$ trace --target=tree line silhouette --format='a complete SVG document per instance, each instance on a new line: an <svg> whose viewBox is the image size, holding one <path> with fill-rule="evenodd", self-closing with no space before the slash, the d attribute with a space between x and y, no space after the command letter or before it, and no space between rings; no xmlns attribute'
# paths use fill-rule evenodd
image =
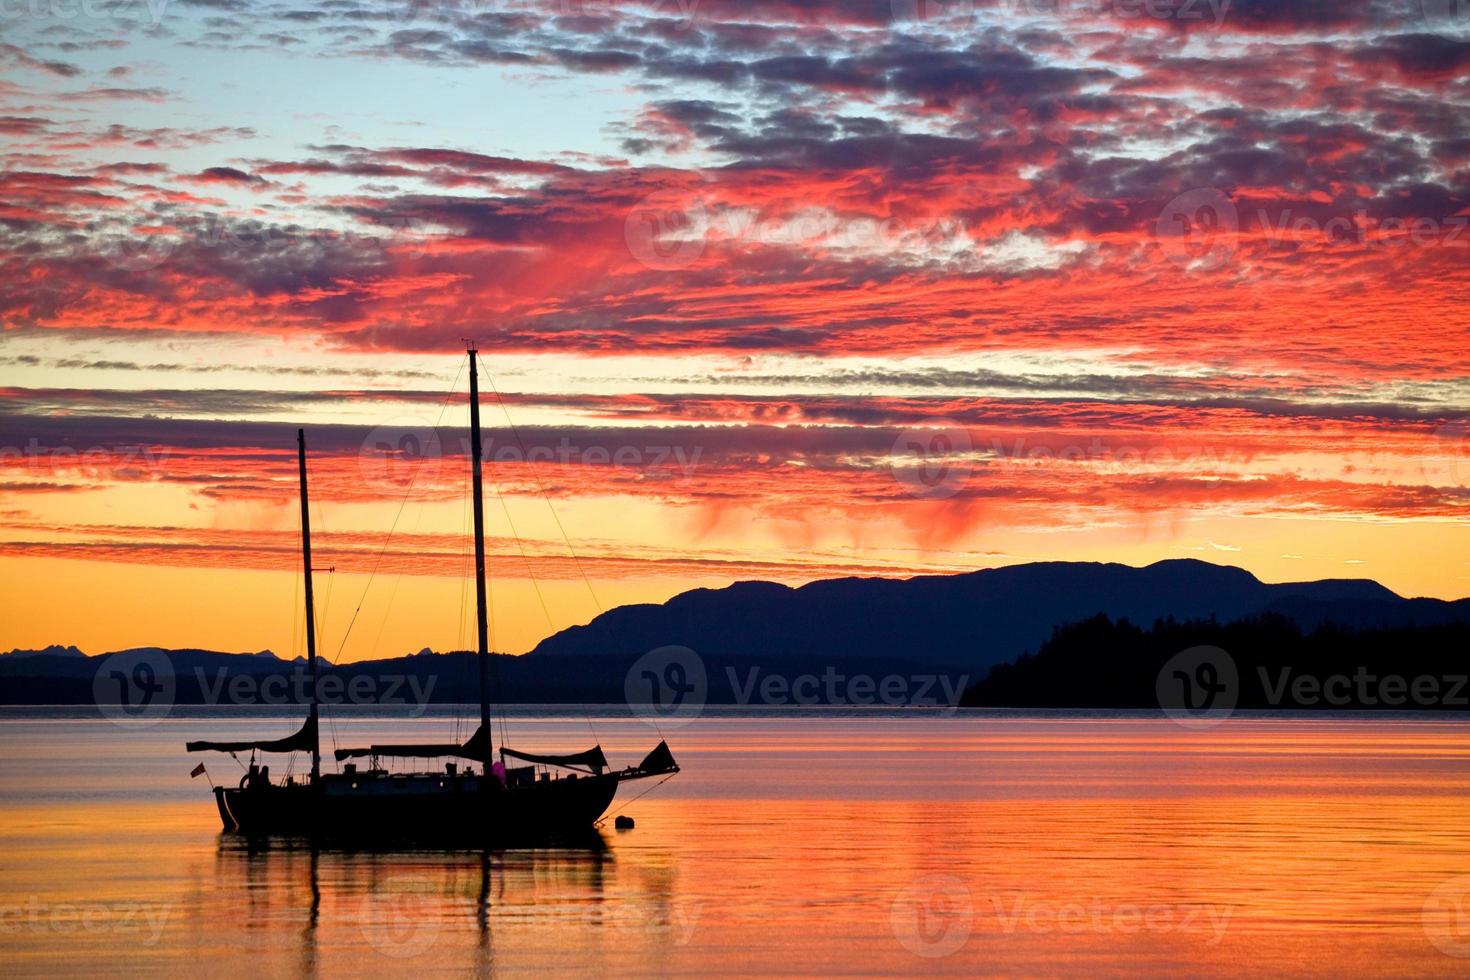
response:
<svg viewBox="0 0 1470 980"><path fill-rule="evenodd" d="M1231 622L1161 619L1146 629L1129 621L1102 615L1056 628L1036 652L1023 655L1014 662L995 666L985 678L966 691L961 704L976 707L1059 708L1160 708L1161 674L1166 686L1180 655L1201 646L1217 647L1229 656L1220 672L1235 708L1463 710L1470 706L1470 626L1462 624L1351 629L1328 623L1307 631L1282 615L1266 614ZM1208 657L1221 662L1219 653L1192 653L1183 659Z"/></svg>

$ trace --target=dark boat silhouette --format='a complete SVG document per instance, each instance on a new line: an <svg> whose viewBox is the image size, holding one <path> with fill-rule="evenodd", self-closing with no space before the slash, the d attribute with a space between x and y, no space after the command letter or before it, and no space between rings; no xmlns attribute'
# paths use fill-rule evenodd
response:
<svg viewBox="0 0 1470 980"><path fill-rule="evenodd" d="M237 787L215 786L213 791L224 830L251 836L273 835L490 844L540 841L588 835L606 811L622 782L678 773L679 768L663 740L635 766L612 770L600 746L572 754L532 753L492 744L484 538L481 435L475 348L469 347L472 477L480 703L480 728L463 744L380 744L335 750L341 772L322 773L319 737L319 704L305 432L297 430L310 701L308 716L299 731L280 739L187 742L187 751L252 752L252 761ZM312 754L308 778L271 781L269 767L256 763L256 754L299 752ZM383 758L454 759L437 772L395 773L380 765ZM367 759L366 768L352 760Z"/></svg>

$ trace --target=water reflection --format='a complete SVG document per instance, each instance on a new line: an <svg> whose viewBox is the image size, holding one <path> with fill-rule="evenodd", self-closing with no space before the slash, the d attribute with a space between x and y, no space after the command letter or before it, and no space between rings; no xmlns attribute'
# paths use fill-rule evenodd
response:
<svg viewBox="0 0 1470 980"><path fill-rule="evenodd" d="M617 924L608 897L618 872L604 838L596 833L572 846L516 851L474 850L454 851L321 845L288 839L257 840L221 834L216 847L210 895L198 894L200 921L231 917L230 931L260 940L262 955L274 960L282 937L299 937L293 972L312 977L355 951L420 965L469 968L482 975L493 972L496 929L515 930L571 922L594 928ZM666 879L660 892L657 877L643 880L645 901L666 906L672 900Z"/></svg>
<svg viewBox="0 0 1470 980"><path fill-rule="evenodd" d="M687 777L632 805L638 828L606 834L597 847L510 851L362 850L220 837L216 813L180 763L176 731L117 737L106 724L5 724L0 712L0 916L0 957L7 975L253 973L269 976L550 973L630 975L871 973L1216 976L1261 973L1463 975L1470 960L1470 727L1444 719L1239 719L1202 734L1157 719L1057 717L708 718L680 732Z"/></svg>

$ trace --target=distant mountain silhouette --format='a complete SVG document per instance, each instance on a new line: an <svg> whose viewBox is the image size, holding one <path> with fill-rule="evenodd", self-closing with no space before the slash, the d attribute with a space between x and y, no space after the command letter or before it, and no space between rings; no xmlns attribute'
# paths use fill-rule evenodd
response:
<svg viewBox="0 0 1470 980"><path fill-rule="evenodd" d="M87 656L75 646L65 646L54 644L41 649L14 649L6 653L0 653L0 657L9 657L19 659L38 657L52 657L81 658Z"/></svg>
<svg viewBox="0 0 1470 980"><path fill-rule="evenodd" d="M146 658L152 682L172 677L171 704L278 705L296 703L296 693L305 690L305 668L301 662L209 651L145 648ZM469 651L438 654L423 654L323 667L320 672L324 704L419 705L427 703L471 703L479 700L477 656ZM492 661L492 697L502 703L626 703L628 681L640 656L542 657L495 655ZM834 676L841 692L833 697L820 685L815 689L816 703L848 703L846 680L859 675L876 679L913 673L913 661L798 656L775 661L743 657L705 657L700 661L707 684L701 697L712 704L767 703L754 693L759 682L767 677ZM110 654L93 657L0 658L0 705L91 704L100 695L106 704L116 702L116 683L93 684L99 676L108 677ZM936 664L928 673L943 674L948 683L924 681L905 689L923 703L954 703L973 676ZM876 690L868 690L869 702L875 701ZM779 703L796 703L785 695Z"/></svg>
<svg viewBox="0 0 1470 980"><path fill-rule="evenodd" d="M1335 580L1267 585L1242 569L1192 560L1167 560L1142 568L1116 564L1048 562L905 580L852 578L820 581L797 588L766 582L741 582L720 590L700 589L680 594L660 605L629 605L610 610L588 624L564 630L538 644L532 656L584 656L635 653L666 645L685 645L705 656L742 656L767 658L841 656L956 665L981 672L1039 647L1057 626L1102 614L1148 623L1161 618L1234 620L1273 611L1312 626L1339 616L1365 626L1470 620L1470 601L1406 600L1373 580Z"/></svg>
<svg viewBox="0 0 1470 980"><path fill-rule="evenodd" d="M1138 568L1118 564L1038 563L949 576L819 581L799 588L766 582L742 582L720 590L694 589L660 604L622 606L544 640L529 656L494 656L494 699L507 703L620 703L629 677L644 675L638 658L659 647L686 646L699 653L710 704L757 701L752 684L771 678L933 675L964 685L987 677L991 668L1040 649L1058 628L1103 615L1140 624L1159 620L1235 622L1271 614L1309 633L1327 624L1353 632L1470 624L1470 600L1405 599L1371 580L1339 580L1267 585L1239 568L1178 559ZM468 653L436 653L426 648L401 657L323 667L322 674L341 686L365 677L366 704L396 697L397 703L478 701L476 658ZM0 655L0 704L90 704L103 657L86 657L73 646ZM125 653L146 655L159 674L177 677L174 699L179 704L256 702L230 699L224 680L241 676L299 678L304 660L284 661L268 651L251 654L136 648ZM835 703L824 683L816 703Z"/></svg>

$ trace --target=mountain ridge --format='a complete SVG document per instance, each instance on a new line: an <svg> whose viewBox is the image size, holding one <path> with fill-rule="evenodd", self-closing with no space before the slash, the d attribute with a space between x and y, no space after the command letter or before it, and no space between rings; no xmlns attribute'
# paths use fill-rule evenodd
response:
<svg viewBox="0 0 1470 980"><path fill-rule="evenodd" d="M1362 621L1376 616L1470 618L1470 600L1407 599L1371 579L1339 579L1267 584L1245 569L1190 559L1171 559L1140 567L1114 563L1040 562L960 573L893 579L858 577L820 580L795 587L760 581L740 581L722 589L697 589L676 595L665 603L622 606L545 639L527 655L535 657L631 653L667 645L688 646L702 654L776 657L795 654L894 657L986 669L1037 648L1056 627L1101 613L1147 622L1172 616L1181 619L1233 619L1264 613L1285 602L1286 613L1320 621L1328 617L1321 606L1334 604Z"/></svg>
<svg viewBox="0 0 1470 980"><path fill-rule="evenodd" d="M1229 620L1275 612L1309 629L1327 623L1357 628L1470 622L1470 599L1405 598L1373 580L1342 578L1267 584L1245 569L1191 559L1170 559L1141 567L1099 562L1038 562L945 575L924 575L905 578L849 577L819 580L798 586L746 579L719 589L699 588L677 594L664 602L618 606L581 625L569 627L541 641L524 657L543 662L568 657L634 656L662 646L687 646L703 655L755 658L776 663L785 658L901 662L957 666L983 671L1037 649L1058 627L1102 614L1144 623L1164 618ZM253 672L304 663L303 656L288 661L267 650L237 653L190 648L134 647L93 656L62 645L0 653L0 677L30 674L40 667L57 676L80 676L101 658L120 653L165 652L191 669L227 666ZM453 656L425 649L357 664L385 665L413 658Z"/></svg>

